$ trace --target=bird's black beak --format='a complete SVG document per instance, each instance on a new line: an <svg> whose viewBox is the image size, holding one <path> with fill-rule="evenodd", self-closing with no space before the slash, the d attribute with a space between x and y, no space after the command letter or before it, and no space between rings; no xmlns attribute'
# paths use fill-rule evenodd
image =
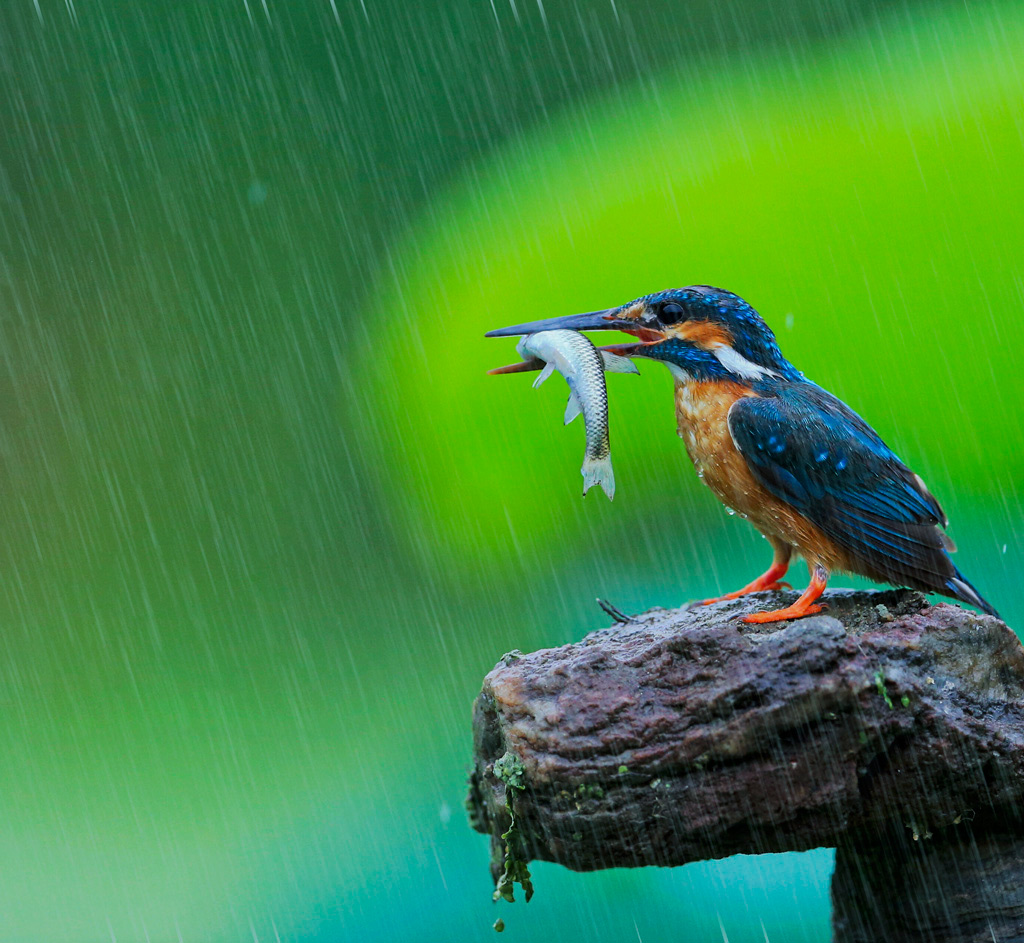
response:
<svg viewBox="0 0 1024 943"><path fill-rule="evenodd" d="M564 329L577 331L592 330L625 330L631 333L637 329L637 321L620 317L618 308L541 320L489 331L485 336L490 337L500 337L532 334L544 331Z"/></svg>
<svg viewBox="0 0 1024 943"><path fill-rule="evenodd" d="M592 330L619 330L637 337L640 343L605 346L597 349L625 357L644 356L643 349L662 342L667 336L655 326L656 322L638 317L644 311L633 308L625 312L632 316L624 317L622 307L599 311L535 321L487 332L486 337L499 337L525 335L560 329L579 331ZM494 369L488 372L495 374L540 370L544 362L533 357L520 363Z"/></svg>

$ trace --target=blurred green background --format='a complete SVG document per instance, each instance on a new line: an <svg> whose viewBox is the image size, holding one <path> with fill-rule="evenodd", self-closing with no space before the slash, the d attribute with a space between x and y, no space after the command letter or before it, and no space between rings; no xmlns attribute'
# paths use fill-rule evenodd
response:
<svg viewBox="0 0 1024 943"><path fill-rule="evenodd" d="M1024 623L1019 591L1023 435L1018 374L1024 268L1023 12L1018 3L734 2L475 0L227 0L223 2L11 0L0 7L0 358L0 455L5 532L0 548L0 758L0 940L490 940L499 914L515 940L828 940L830 852L731 860L674 869L577 875L539 864L531 904L491 905L486 839L469 831L462 808L472 696L503 651L563 644L606 622L592 600L605 595L627 611L732 590L764 569L768 549L748 525L729 518L695 478L675 435L668 374L656 363L610 380L618 498L580 497L581 432L561 427L564 390L484 371L515 359L512 341L483 340L484 330L528 319L607 307L659 288L710 282L743 294L769 320L792 361L854 406L927 481L949 511L961 567L1015 627Z"/></svg>

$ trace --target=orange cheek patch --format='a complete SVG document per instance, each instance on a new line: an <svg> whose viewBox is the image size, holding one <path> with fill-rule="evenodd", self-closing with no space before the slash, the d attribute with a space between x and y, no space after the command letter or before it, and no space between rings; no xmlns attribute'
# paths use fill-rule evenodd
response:
<svg viewBox="0 0 1024 943"><path fill-rule="evenodd" d="M706 350L712 350L719 347L732 346L734 338L727 328L714 322L697 320L699 321L686 321L670 329L673 335Z"/></svg>

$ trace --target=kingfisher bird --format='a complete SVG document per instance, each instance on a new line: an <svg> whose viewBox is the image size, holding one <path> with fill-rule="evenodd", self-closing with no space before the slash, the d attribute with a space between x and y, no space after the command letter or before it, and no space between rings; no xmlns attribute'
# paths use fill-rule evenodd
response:
<svg viewBox="0 0 1024 943"><path fill-rule="evenodd" d="M795 602L784 608L745 615L745 623L766 623L808 616L825 608L819 601L833 572L856 573L877 582L939 594L966 602L993 616L999 615L955 566L949 554L956 548L944 531L948 519L920 476L909 469L865 421L842 401L808 379L783 356L773 332L752 306L731 291L699 285L647 294L617 308L526 323L489 332L488 337L523 335L546 330L619 330L637 337L637 342L600 348L616 354L662 361L674 377L678 432L700 477L726 506L757 526L775 552L768 571L737 591L700 602L704 605L789 586L781 582L796 552L809 564L810 584Z"/></svg>

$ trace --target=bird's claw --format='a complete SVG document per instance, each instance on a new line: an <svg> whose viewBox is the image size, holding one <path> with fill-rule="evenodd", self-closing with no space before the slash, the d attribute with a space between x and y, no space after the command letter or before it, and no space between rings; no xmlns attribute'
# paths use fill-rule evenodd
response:
<svg viewBox="0 0 1024 943"><path fill-rule="evenodd" d="M700 600L693 600L684 607L688 610L712 605L716 603L731 601L745 595L747 591L740 591L723 595L723 596L707 598Z"/></svg>
<svg viewBox="0 0 1024 943"><path fill-rule="evenodd" d="M750 624L760 624L797 619L822 612L828 608L827 604L812 604L799 608L795 606L780 610L757 612L742 617L740 621Z"/></svg>
<svg viewBox="0 0 1024 943"><path fill-rule="evenodd" d="M760 585L756 583L737 591L716 597L693 601L687 604L685 608L691 610L699 607L711 605L715 603L734 600L754 592L769 591L779 591L784 589L793 590L791 584L784 581L775 581L768 584Z"/></svg>

